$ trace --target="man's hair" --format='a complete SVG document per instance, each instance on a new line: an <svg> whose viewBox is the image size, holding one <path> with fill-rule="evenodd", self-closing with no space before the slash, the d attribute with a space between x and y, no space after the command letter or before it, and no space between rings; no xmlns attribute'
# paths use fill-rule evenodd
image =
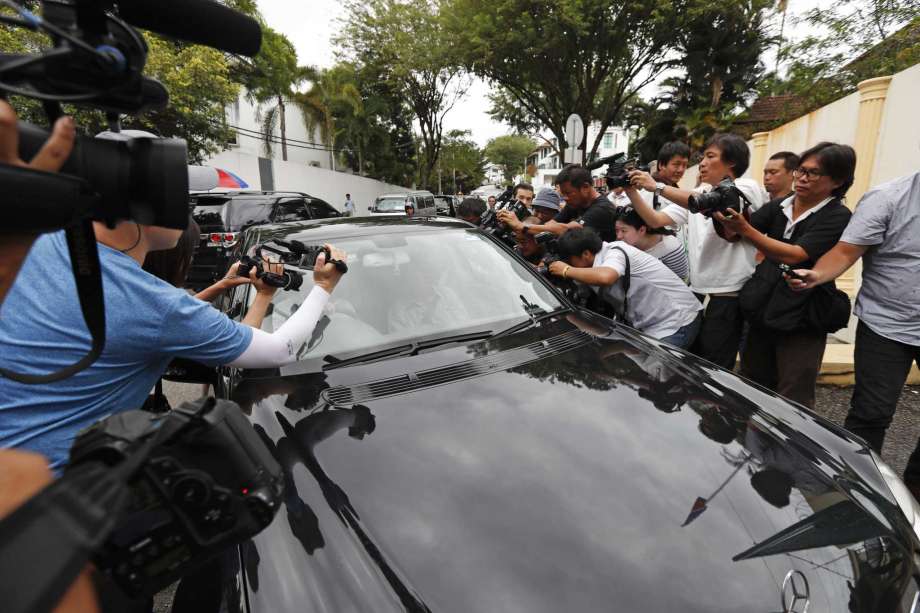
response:
<svg viewBox="0 0 920 613"><path fill-rule="evenodd" d="M581 255L584 251L588 251L594 254L598 253L603 246L603 242L599 235L591 228L584 227L582 228L574 228L567 231L558 239L557 248L559 257L566 260L573 256Z"/></svg>
<svg viewBox="0 0 920 613"><path fill-rule="evenodd" d="M487 207L486 203L479 198L467 197L460 204L457 209L457 215L463 218L472 217L480 217L485 211Z"/></svg>
<svg viewBox="0 0 920 613"><path fill-rule="evenodd" d="M732 172L736 178L740 177L745 174L749 166L750 160L750 150L745 140L738 135L726 133L717 133L708 140L705 145L704 150L713 147L717 148L720 152L721 160L732 167Z"/></svg>
<svg viewBox="0 0 920 613"><path fill-rule="evenodd" d="M534 187L531 184L522 182L517 184L513 187L512 194L515 197L519 189L523 189L530 192L535 193Z"/></svg>
<svg viewBox="0 0 920 613"><path fill-rule="evenodd" d="M665 226L658 228L653 228L648 225L634 208L628 207L623 207L620 211L616 220L627 224L638 230L644 227L649 235L657 234L674 236L675 232L669 229Z"/></svg>
<svg viewBox="0 0 920 613"><path fill-rule="evenodd" d="M853 183L856 164L856 154L853 148L847 145L827 142L821 142L802 153L800 157L800 164L810 157L816 157L822 171L835 182L842 182L840 186L831 192L836 198L843 198Z"/></svg>
<svg viewBox="0 0 920 613"><path fill-rule="evenodd" d="M563 168L556 178L556 184L560 185L564 183L570 183L572 187L577 189L588 185L593 186L593 179L590 171L579 165L575 164L570 164Z"/></svg>
<svg viewBox="0 0 920 613"><path fill-rule="evenodd" d="M190 217L188 226L179 239L175 247L165 250L154 251L147 254L142 268L149 273L177 287L184 287L193 256L200 239L200 230L198 224Z"/></svg>
<svg viewBox="0 0 920 613"><path fill-rule="evenodd" d="M346 196L348 198L350 198L350 193L347 193Z"/></svg>
<svg viewBox="0 0 920 613"><path fill-rule="evenodd" d="M799 166L800 158L797 154L789 151L782 151L774 154L769 157L769 160L783 160L783 165L786 171L790 172L794 170Z"/></svg>
<svg viewBox="0 0 920 613"><path fill-rule="evenodd" d="M659 167L665 166L675 157L683 157L689 160L690 154L690 150L689 146L682 142L678 141L673 141L664 144L659 150L657 160Z"/></svg>

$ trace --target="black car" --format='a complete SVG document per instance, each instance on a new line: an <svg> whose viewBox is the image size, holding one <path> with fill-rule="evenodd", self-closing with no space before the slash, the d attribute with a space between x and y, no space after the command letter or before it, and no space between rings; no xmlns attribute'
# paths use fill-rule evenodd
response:
<svg viewBox="0 0 920 613"><path fill-rule="evenodd" d="M574 306L511 250L463 222L444 219L360 218L253 228L244 234L247 247L275 236L346 249L350 271L337 286L310 342L300 349L298 362L278 370L221 370L217 392L238 401L285 470L285 503L269 528L228 556L196 588L214 599L196 609L279 613L320 611L557 612L580 611L665 612L916 612L919 508L902 483L861 440L807 410L694 356ZM276 330L304 300L312 285L308 271L301 291L277 293L262 329ZM241 285L223 304L239 319L252 295Z"/></svg>
<svg viewBox="0 0 920 613"><path fill-rule="evenodd" d="M194 193L189 197L192 214L201 231L200 240L188 278L188 286L198 291L218 280L227 270L230 258L242 232L252 226L270 223L339 217L343 215L324 200L298 192L241 191L216 193Z"/></svg>

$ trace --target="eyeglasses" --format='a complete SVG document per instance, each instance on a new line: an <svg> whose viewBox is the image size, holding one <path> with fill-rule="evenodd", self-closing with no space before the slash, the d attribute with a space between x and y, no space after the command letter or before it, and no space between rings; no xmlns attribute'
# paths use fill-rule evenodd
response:
<svg viewBox="0 0 920 613"><path fill-rule="evenodd" d="M821 177L827 174L815 168L811 168L797 167L793 172L794 176L798 178L802 178L807 175L809 180L816 180Z"/></svg>

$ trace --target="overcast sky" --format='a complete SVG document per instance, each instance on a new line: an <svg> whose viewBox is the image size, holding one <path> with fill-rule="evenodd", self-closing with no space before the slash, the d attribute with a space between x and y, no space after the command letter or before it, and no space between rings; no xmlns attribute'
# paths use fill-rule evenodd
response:
<svg viewBox="0 0 920 613"><path fill-rule="evenodd" d="M314 0L293 2L289 0L258 0L259 7L268 24L288 37L296 47L300 63L329 68L335 61L334 49L331 40L338 29L337 22L344 14L344 7L336 0ZM477 80L460 103L446 116L445 129L468 129L472 131L473 137L482 147L490 138L508 133L508 127L491 120L486 112L488 108L487 94L488 86L481 81ZM825 4L831 0L789 0L789 13L800 14L820 3ZM786 31L794 36L801 34L801 29L792 24L788 17ZM773 58L766 58L772 68Z"/></svg>

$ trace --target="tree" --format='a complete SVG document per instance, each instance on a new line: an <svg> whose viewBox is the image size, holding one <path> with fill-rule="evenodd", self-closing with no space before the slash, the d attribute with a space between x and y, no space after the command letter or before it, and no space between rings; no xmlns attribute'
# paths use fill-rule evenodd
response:
<svg viewBox="0 0 920 613"><path fill-rule="evenodd" d="M667 78L662 84L663 94L646 107L644 131L638 146L645 159L653 159L662 143L679 138L687 143L693 151L699 151L707 139L716 132L730 130L733 120L751 100L765 69L760 58L772 40L766 34L764 20L773 0L730 0L715 6L706 0L695 0L688 8L674 42L684 73Z"/></svg>
<svg viewBox="0 0 920 613"><path fill-rule="evenodd" d="M484 150L484 154L489 161L501 167L506 181L511 182L515 176L524 173L526 157L534 151L535 143L528 136L514 135L508 135L491 139L487 144Z"/></svg>
<svg viewBox="0 0 920 613"><path fill-rule="evenodd" d="M601 125L597 138L586 144L585 157L594 155L607 128L620 120L626 104L641 88L650 83L673 62L667 56L672 45L677 18L687 0L660 2L630 0L614 3L604 0L552 0L540 3L523 0L444 0L442 13L451 41L451 47L461 65L499 87L499 95L493 98L493 116L503 119L522 132L532 132L535 125L545 127L557 138L557 153L567 146L564 130L567 117L574 112L582 116L586 129L594 120Z"/></svg>
<svg viewBox="0 0 920 613"><path fill-rule="evenodd" d="M256 112L257 118L262 124L263 144L266 155L272 156L275 129L279 128L282 150L282 159L287 161L286 110L288 105L295 104L296 88L311 75L311 71L298 65L296 52L292 43L283 35L263 25L261 50L240 76L247 91L247 98L257 104Z"/></svg>
<svg viewBox="0 0 920 613"><path fill-rule="evenodd" d="M420 171L422 185L428 186L439 156L443 137L443 120L465 91L468 81L464 79L445 40L436 6L426 0L349 0L345 3L348 16L345 27L336 42L341 46L348 59L358 64L369 66L395 91L400 92L415 115L421 134L422 147L426 152Z"/></svg>
<svg viewBox="0 0 920 613"><path fill-rule="evenodd" d="M452 130L445 135L438 166L439 172L439 190L443 192L441 178L442 174L446 176L447 183L452 186L452 193L467 193L482 183L485 177L485 159L482 151L471 138L471 131Z"/></svg>

